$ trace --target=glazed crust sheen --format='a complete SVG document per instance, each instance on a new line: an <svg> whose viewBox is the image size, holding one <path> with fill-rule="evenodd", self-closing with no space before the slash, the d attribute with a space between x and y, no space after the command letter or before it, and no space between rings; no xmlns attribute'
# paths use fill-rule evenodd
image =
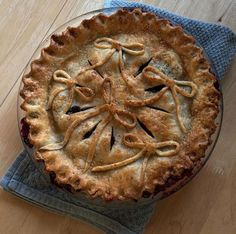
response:
<svg viewBox="0 0 236 234"><path fill-rule="evenodd" d="M186 34L180 26L174 26L167 20L148 12L141 12L138 8L131 11L119 10L110 16L99 14L88 20L84 20L77 28L68 27L61 35L53 35L47 48L42 49L40 58L32 62L30 72L23 77L24 86L20 94L24 100L21 107L26 112L26 120L30 127L29 139L35 150L35 158L44 162L46 171L55 175L55 181L61 185L68 185L75 191L83 191L91 198L99 197L105 200L120 200L139 199L146 193L154 195L159 187L164 189L167 184L168 178L175 177L181 178L185 171L191 171L199 160L205 156L205 152L211 142L210 138L216 129L215 119L219 111L219 102L220 94L215 87L216 78L210 71L210 64L204 56L201 48L197 46L193 37ZM172 146L179 147L176 155L169 157L160 157L163 161L151 156L145 168L146 174L141 178L139 173L144 157L139 159L133 163L110 170L103 166L101 157L97 162L98 166L92 163L91 171L84 171L75 165L71 152L78 152L70 145L66 148L54 151L48 151L40 150L51 142L61 141L61 134L69 126L61 120L59 126L54 125L55 118L48 109L49 95L52 85L52 78L56 70L65 70L68 64L73 64L74 58L84 53L84 45L93 44L97 38L110 37L114 39L116 35L129 34L142 38L142 34L160 38L164 42L163 51L167 48L177 54L180 61L177 65L182 64L183 71L192 88L197 87L197 91L194 95L189 106L190 118L191 123L185 132L184 125L177 130L169 131L168 120L176 111L173 106L168 105L168 113L159 113L157 117L157 124L163 120L163 126L155 131L160 131L161 141L165 141ZM122 124L129 129L133 128L129 125L133 117L124 112L119 112L110 106L106 91L104 98L110 112L117 118L114 113L125 115L131 120ZM136 112L148 128L150 122L144 111ZM102 125L111 120L105 114L101 116ZM56 109L61 100L56 100L53 108ZM115 155L123 160L125 156L121 153ZM73 115L67 117L67 121L73 121ZM127 101L128 105L137 105L132 101ZM155 51L157 60L161 52ZM118 119L114 124L114 127L122 120ZM132 155L140 151L135 148ZM76 91L90 92L89 89ZM160 103L165 103L165 99L160 99ZM181 120L179 116L175 128ZM100 140L101 147L106 144ZM145 47L145 35L142 41ZM149 71L157 72L149 67ZM81 66L86 67L81 60ZM105 85L110 85L108 79ZM132 134L132 140L137 140ZM97 59L92 56L91 61ZM107 159L106 163L113 163ZM139 44L138 49L143 50ZM137 146L142 147L143 142ZM138 130L132 132L138 134ZM184 122L186 127L188 122ZM150 64L154 63L155 58ZM161 154L164 152L157 151Z"/></svg>

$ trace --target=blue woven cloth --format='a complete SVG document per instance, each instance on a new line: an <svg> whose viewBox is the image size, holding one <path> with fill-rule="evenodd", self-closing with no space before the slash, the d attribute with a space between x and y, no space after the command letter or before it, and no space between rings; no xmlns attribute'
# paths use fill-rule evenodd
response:
<svg viewBox="0 0 236 234"><path fill-rule="evenodd" d="M48 209L54 212L60 213L72 216L88 222L98 227L108 233L131 234L143 232L145 225L148 221L152 213L155 204L130 204L121 207L109 204L102 207L99 202L91 202L83 197L77 196L57 187L50 183L50 179L42 173L40 168L36 165L26 151L23 151L17 158L0 182L1 186L7 191L21 198ZM123 1L105 1L105 7L118 7L122 6L133 7L139 7L146 11L151 11L170 20L174 23L182 25L188 32L194 36L204 49L212 63L219 79L222 78L228 66L236 51L236 35L229 29L219 25L206 23L181 17L169 12L151 6L138 3L127 3Z"/></svg>

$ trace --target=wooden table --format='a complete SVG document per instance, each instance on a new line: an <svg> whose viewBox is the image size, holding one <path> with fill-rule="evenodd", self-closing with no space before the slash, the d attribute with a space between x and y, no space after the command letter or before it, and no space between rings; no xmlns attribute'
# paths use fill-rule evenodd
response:
<svg viewBox="0 0 236 234"><path fill-rule="evenodd" d="M158 203L156 207L156 211L146 228L145 233L172 234L180 233L185 234L236 234L236 146L235 142L236 136L236 99L235 95L236 89L236 59L229 69L222 83L223 87L225 110L222 130L216 148L207 164L194 180L174 195ZM103 4L102 0L91 1L87 0L59 0L55 1L47 0L2 0L0 4L0 45L1 49L0 58L0 106L0 177L4 174L22 148L16 120L16 105L18 90L20 82L19 78L25 66L40 42L49 34L64 22L88 11L101 8ZM59 215L53 214L44 209L36 207L7 193L0 189L0 233L5 234L33 234L88 233L101 233L101 231L84 222ZM175 0L148 0L147 2L186 16L211 22L217 22L230 27L236 32L236 0L215 0L205 1L183 0L179 1Z"/></svg>

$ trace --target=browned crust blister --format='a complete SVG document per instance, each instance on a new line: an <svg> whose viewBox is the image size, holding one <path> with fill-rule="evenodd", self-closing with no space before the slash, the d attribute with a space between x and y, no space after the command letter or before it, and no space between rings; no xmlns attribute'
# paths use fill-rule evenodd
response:
<svg viewBox="0 0 236 234"><path fill-rule="evenodd" d="M88 20L84 20L77 28L68 27L61 35L52 35L50 45L46 48L42 49L40 58L32 62L30 72L23 77L23 82L24 86L20 94L24 100L21 107L26 113L26 120L30 127L29 139L36 149L39 149L51 134L53 130L50 126L50 122L47 111L48 91L53 72L58 69L63 61L71 56L71 51L76 51L78 48L89 40L94 40L98 35L115 34L126 30L133 31L137 30L155 34L167 43L181 58L186 72L199 89L193 101L191 110L192 118L191 129L188 133L185 139L181 144L181 148L175 165L168 168L162 168L157 172L152 172L150 179L144 187L145 193L154 194L156 187L160 187L165 188L165 182L171 177L176 176L181 177L185 170L190 170L194 167L194 163L204 156L207 148L211 142L210 138L216 129L215 119L219 111L219 102L220 94L214 86L216 79L214 75L210 72L210 65L203 54L203 50L197 46L194 38L186 34L180 26L173 26L168 20L160 18L150 12L144 13L137 9L131 11L120 10L109 16L100 14ZM69 184L73 190L81 190L93 197L100 197L105 200L112 200L139 199L142 194L138 192L130 187L128 192L124 191L120 194L112 190L112 184L109 190L100 184L93 184L93 188L78 176L70 172L70 169L58 164L58 159L54 159L48 153L48 158L43 158L37 150L35 157L44 161L47 172L55 173L55 180L60 184L64 185Z"/></svg>

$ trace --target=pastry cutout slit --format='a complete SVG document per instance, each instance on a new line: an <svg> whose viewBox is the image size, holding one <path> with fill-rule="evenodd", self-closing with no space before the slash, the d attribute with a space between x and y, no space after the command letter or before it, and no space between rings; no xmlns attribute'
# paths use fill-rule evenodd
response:
<svg viewBox="0 0 236 234"><path fill-rule="evenodd" d="M98 125L101 121L99 121L96 125L92 127L89 131L84 134L83 139L86 139L90 137L96 129Z"/></svg>
<svg viewBox="0 0 236 234"><path fill-rule="evenodd" d="M80 110L82 109L78 106L71 106L67 112L65 113L68 115L82 111Z"/></svg>
<svg viewBox="0 0 236 234"><path fill-rule="evenodd" d="M103 75L97 70L99 69L94 68L95 73L96 72L104 79ZM88 62L91 67L92 66L94 65L90 62L90 61L89 59Z"/></svg>
<svg viewBox="0 0 236 234"><path fill-rule="evenodd" d="M111 151L113 146L115 142L114 130L112 126L111 136L110 143L110 151Z"/></svg>
<svg viewBox="0 0 236 234"><path fill-rule="evenodd" d="M83 86L77 83L74 85L77 87L83 87Z"/></svg>
<svg viewBox="0 0 236 234"><path fill-rule="evenodd" d="M155 110L161 111L166 113L170 113L170 112L164 109L158 107L147 105L147 107Z"/></svg>
<svg viewBox="0 0 236 234"><path fill-rule="evenodd" d="M167 86L164 85L157 85L159 86L154 86L146 89L144 90L148 92L155 93L159 92L165 87Z"/></svg>
<svg viewBox="0 0 236 234"><path fill-rule="evenodd" d="M152 59L151 57L147 62L141 65L138 70L134 75L135 77L139 75L141 73L143 73L141 72L145 69L144 68L148 66Z"/></svg>
<svg viewBox="0 0 236 234"><path fill-rule="evenodd" d="M82 111L88 110L96 107L94 106L87 106L89 107L84 107L79 110Z"/></svg>
<svg viewBox="0 0 236 234"><path fill-rule="evenodd" d="M154 138L154 137L152 133L144 124L145 123L142 123L138 118L137 120L140 126L147 134L153 138Z"/></svg>
<svg viewBox="0 0 236 234"><path fill-rule="evenodd" d="M90 109L95 108L95 106L91 106L80 108L79 106L75 105L71 107L70 107L68 111L65 113L68 115L76 113L85 111Z"/></svg>

